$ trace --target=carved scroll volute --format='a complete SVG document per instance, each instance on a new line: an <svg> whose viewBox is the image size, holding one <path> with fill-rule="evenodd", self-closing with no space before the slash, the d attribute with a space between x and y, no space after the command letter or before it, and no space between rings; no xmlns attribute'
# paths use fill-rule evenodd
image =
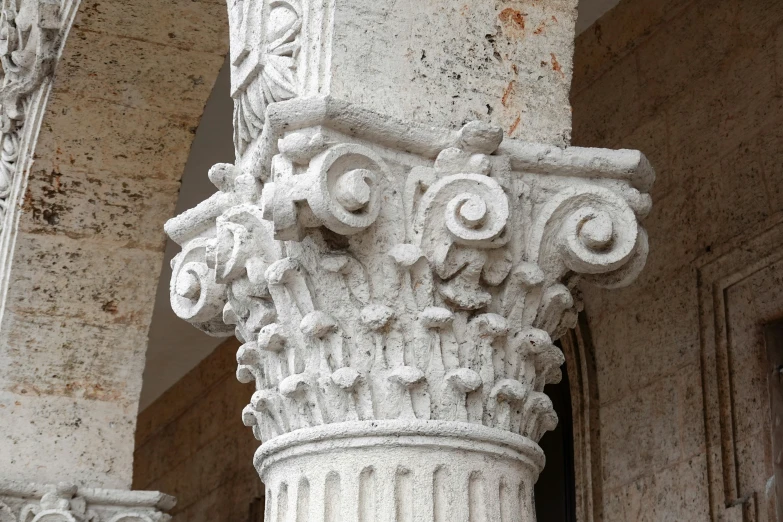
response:
<svg viewBox="0 0 783 522"><path fill-rule="evenodd" d="M181 318L193 324L210 335L223 336L232 333L233 329L222 321L223 308L227 301L226 286L215 281L215 269L208 266L207 261L214 249L214 241L204 238L196 238L185 245L184 249L172 261L172 277L170 285L170 300L173 311Z"/></svg>
<svg viewBox="0 0 783 522"><path fill-rule="evenodd" d="M539 162L565 152L545 150L542 156L515 158L501 146L502 130L480 123L467 124L460 132L438 134L438 148L398 147L411 130L398 128L383 139L371 135L384 118L350 111L350 122L335 126L303 100L277 105L266 132L267 163L253 173L232 167L215 170L213 177L222 191L200 209L210 222L192 233L214 235L214 239L192 239L178 259L174 298L186 316L211 323L220 317L234 326L243 344L238 353L239 379L256 384L257 391L242 417L258 437L269 439L303 428L349 421L454 422L507 431L537 441L557 420L543 390L546 384L559 381L563 355L552 342L573 324L579 305L575 276L614 285L633 277L645 259L646 237L638 222L649 209L649 198L624 180L605 180L591 170L588 177L567 163L568 172L532 173L520 169L520 163L540 170ZM298 129L292 121L306 113L306 126ZM352 139L347 128L361 129Z"/></svg>
<svg viewBox="0 0 783 522"><path fill-rule="evenodd" d="M538 218L533 224L529 249L529 257L536 260L551 280L558 280L568 269L580 275L588 276L591 283L611 287L623 286L635 278L645 264L648 247L646 232L637 222L649 212L650 203L649 196L638 196L629 202L623 195L603 187L580 184L560 191L544 204L538 213Z"/></svg>
<svg viewBox="0 0 783 522"><path fill-rule="evenodd" d="M263 195L264 218L273 222L275 239L300 241L306 234L306 229L323 226L338 234L351 235L364 231L373 224L379 215L382 190L388 176L388 169L381 157L366 147L354 144L338 144L321 151L325 146L319 141L317 135L309 139L293 134L280 142L281 153L273 160L273 182L265 184ZM304 164L308 167L303 173L300 164Z"/></svg>

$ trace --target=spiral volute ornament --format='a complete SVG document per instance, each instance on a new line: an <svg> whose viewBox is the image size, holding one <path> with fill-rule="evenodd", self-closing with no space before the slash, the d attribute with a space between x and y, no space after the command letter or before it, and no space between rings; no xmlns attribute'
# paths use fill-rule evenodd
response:
<svg viewBox="0 0 783 522"><path fill-rule="evenodd" d="M205 323L221 316L223 308L226 302L226 290L225 285L215 283L215 271L207 265L207 254L210 241L206 239L195 239L186 246L188 247L175 257L172 262L172 277L170 287L170 300L173 311L181 318L192 323Z"/></svg>
<svg viewBox="0 0 783 522"><path fill-rule="evenodd" d="M509 216L509 206L507 197L503 189L493 178L479 174L455 174L441 178L430 187L421 198L418 211L416 232L422 237L426 237L428 229L436 230L440 220L438 213L442 213L443 224L455 242L470 246L488 246L502 234L507 224Z"/></svg>
<svg viewBox="0 0 783 522"><path fill-rule="evenodd" d="M538 229L542 235L536 246L539 246L540 264L547 266L550 259L561 259L566 268L580 274L602 274L614 271L622 267L635 255L640 242L640 229L636 215L628 202L610 190L599 187L581 187L563 191L551 201L540 215Z"/></svg>
<svg viewBox="0 0 783 522"><path fill-rule="evenodd" d="M380 185L387 169L382 159L369 149L354 144L341 144L332 147L314 158L310 164L309 172L313 184L310 188L310 194L307 200L314 214L332 231L343 234L354 234L364 230L374 223L380 213Z"/></svg>

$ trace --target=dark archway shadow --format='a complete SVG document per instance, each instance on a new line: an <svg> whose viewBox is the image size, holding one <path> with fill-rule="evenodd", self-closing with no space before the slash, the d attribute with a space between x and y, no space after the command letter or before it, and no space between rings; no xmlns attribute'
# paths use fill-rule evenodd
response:
<svg viewBox="0 0 783 522"><path fill-rule="evenodd" d="M566 361L562 368L563 378L559 384L546 386L545 391L550 397L560 420L557 429L546 434L539 443L547 456L547 464L535 487L535 493L538 522L599 522L603 519L601 461L600 423L598 407L599 402L593 346L585 313L580 313L577 326L561 338L557 343L563 351Z"/></svg>
<svg viewBox="0 0 783 522"><path fill-rule="evenodd" d="M576 483L575 479L573 437L573 422L570 383L565 363L561 369L563 377L560 383L547 385L545 391L552 401L559 420L557 428L553 431L546 433L539 443L547 458L547 463L535 486L535 493L537 522L577 522L576 513L575 491Z"/></svg>

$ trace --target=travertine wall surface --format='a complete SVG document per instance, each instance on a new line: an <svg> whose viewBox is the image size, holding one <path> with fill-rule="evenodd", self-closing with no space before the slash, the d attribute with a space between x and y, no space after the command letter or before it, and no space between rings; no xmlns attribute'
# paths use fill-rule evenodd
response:
<svg viewBox="0 0 783 522"><path fill-rule="evenodd" d="M242 522L248 521L254 500L263 498L263 486L252 463L252 456L258 445L251 431L242 425L241 414L251 392L251 387L236 380L236 352L240 343L232 338L222 344L196 367L140 414L137 427L133 488L165 491L177 497L177 505L172 511L175 522L213 522L219 520ZM258 522L263 508L263 500L256 503L260 508Z"/></svg>
<svg viewBox="0 0 783 522"><path fill-rule="evenodd" d="M762 295L745 285L726 290L726 329L715 325L715 332L728 331L729 371L714 377L714 364L702 347L712 343L714 318L708 313L700 316L699 296L709 289L701 267L742 248L741 241L778 222L783 205L783 130L783 4L777 0L625 0L577 39L573 95L574 145L637 148L646 153L659 174L653 192L654 208L646 223L651 243L648 264L636 284L617 292L586 291L586 307L595 346L600 406L605 521L711 520L709 487L715 492L713 516L724 516L722 502L737 502L733 520L768 520L772 511L764 487L771 474L766 379L760 364L765 358L760 332L762 322L783 313L779 280L774 270L758 273L754 287L777 288ZM705 430L705 426L733 424L736 430L732 440L726 439L728 431ZM714 390L727 390L721 410L713 407ZM712 463L737 461L738 471L707 466Z"/></svg>
<svg viewBox="0 0 783 522"><path fill-rule="evenodd" d="M99 487L124 488L130 486L132 470L132 442L148 331L164 247L163 222L173 214L184 164L205 103L228 48L228 28L223 0L127 0L111 2L83 1L57 68L52 93L45 113L28 186L21 205L21 216L9 281L10 288L0 334L0 437L6 441L0 460L3 478L34 482L63 481Z"/></svg>

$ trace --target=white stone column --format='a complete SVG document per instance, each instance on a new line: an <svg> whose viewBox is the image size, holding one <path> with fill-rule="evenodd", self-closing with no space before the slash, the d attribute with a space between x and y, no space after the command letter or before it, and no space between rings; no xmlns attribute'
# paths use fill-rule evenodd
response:
<svg viewBox="0 0 783 522"><path fill-rule="evenodd" d="M536 442L558 422L543 386L559 380L563 356L552 342L574 325L579 306L578 282L617 287L631 282L645 263L648 239L639 222L649 211L653 170L640 152L566 148L570 125L568 94L575 2L516 2L497 6L479 0L446 8L426 1L408 4L339 0L330 4L268 0L230 0L237 162L214 166L208 175L220 191L197 207L167 222L166 231L184 250L173 260L172 305L180 317L215 335L237 335L244 344L238 352L238 378L257 387L242 419L262 442L254 462L267 488L265 521L488 521L535 521L533 487L546 459Z"/></svg>

